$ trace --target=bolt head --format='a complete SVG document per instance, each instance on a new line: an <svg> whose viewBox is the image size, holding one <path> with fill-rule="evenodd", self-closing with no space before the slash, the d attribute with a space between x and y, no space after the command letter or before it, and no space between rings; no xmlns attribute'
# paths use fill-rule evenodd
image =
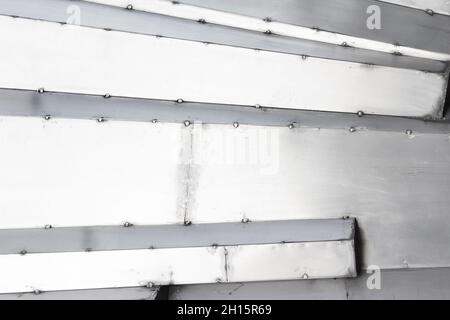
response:
<svg viewBox="0 0 450 320"><path fill-rule="evenodd" d="M46 119L47 121L51 119L51 116L49 115L45 115L44 117L45 121Z"/></svg>
<svg viewBox="0 0 450 320"><path fill-rule="evenodd" d="M133 225L133 224L129 222L126 222L122 225L125 227L132 227Z"/></svg>
<svg viewBox="0 0 450 320"><path fill-rule="evenodd" d="M184 222L184 223L185 226L189 226L193 223L192 222L188 220Z"/></svg>
<svg viewBox="0 0 450 320"><path fill-rule="evenodd" d="M242 221L242 223L249 223L250 221L250 219L248 218L244 218L240 221Z"/></svg>
<svg viewBox="0 0 450 320"><path fill-rule="evenodd" d="M97 117L97 122L101 123L106 121L105 118L101 117L99 117L98 119Z"/></svg>
<svg viewBox="0 0 450 320"><path fill-rule="evenodd" d="M38 295L42 293L39 289L36 289L32 292L37 295Z"/></svg>
<svg viewBox="0 0 450 320"><path fill-rule="evenodd" d="M154 283L152 282L147 282L146 285L147 288L153 288L154 287Z"/></svg>
<svg viewBox="0 0 450 320"><path fill-rule="evenodd" d="M273 33L272 32L271 30L266 30L264 33L269 35Z"/></svg>
<svg viewBox="0 0 450 320"><path fill-rule="evenodd" d="M434 14L434 11L431 9L426 9L425 12L431 16L435 15Z"/></svg>
<svg viewBox="0 0 450 320"><path fill-rule="evenodd" d="M413 133L414 132L410 129L408 129L404 132L408 135L412 135Z"/></svg>
<svg viewBox="0 0 450 320"><path fill-rule="evenodd" d="M152 119L152 123L157 123L159 121L156 119Z"/></svg>
<svg viewBox="0 0 450 320"><path fill-rule="evenodd" d="M133 5L129 4L130 5L127 5L126 9L128 10L132 10L133 9Z"/></svg>
<svg viewBox="0 0 450 320"><path fill-rule="evenodd" d="M185 127L186 127L190 126L191 122L189 120L185 120L184 123Z"/></svg>
<svg viewBox="0 0 450 320"><path fill-rule="evenodd" d="M363 117L364 116L364 112L362 111L358 111L357 113L358 117Z"/></svg>
<svg viewBox="0 0 450 320"><path fill-rule="evenodd" d="M261 106L260 104L256 104L255 107L256 108L258 109L262 107Z"/></svg>
<svg viewBox="0 0 450 320"><path fill-rule="evenodd" d="M307 273L304 273L302 276L303 279L308 279L309 277Z"/></svg>
<svg viewBox="0 0 450 320"><path fill-rule="evenodd" d="M44 88L40 88L36 91L41 94L45 92L45 89Z"/></svg>
<svg viewBox="0 0 450 320"><path fill-rule="evenodd" d="M47 224L43 227L46 229L51 229L54 227L50 224Z"/></svg>
<svg viewBox="0 0 450 320"><path fill-rule="evenodd" d="M179 103L183 103L184 101L184 100L180 98L181 99L177 99L176 102Z"/></svg>
<svg viewBox="0 0 450 320"><path fill-rule="evenodd" d="M233 125L234 128L238 128L239 127L239 123L238 122L234 122Z"/></svg>
<svg viewBox="0 0 450 320"><path fill-rule="evenodd" d="M26 255L27 253L27 251L25 250L21 250L20 253L20 255Z"/></svg>
<svg viewBox="0 0 450 320"><path fill-rule="evenodd" d="M349 130L349 132L354 133L356 130L356 128L354 127L350 127Z"/></svg>
<svg viewBox="0 0 450 320"><path fill-rule="evenodd" d="M103 97L106 99L112 98L111 97L111 95L107 93L107 95L106 93Z"/></svg>
<svg viewBox="0 0 450 320"><path fill-rule="evenodd" d="M289 130L290 129L294 129L295 125L294 127L294 123L293 125L292 123L288 125Z"/></svg>

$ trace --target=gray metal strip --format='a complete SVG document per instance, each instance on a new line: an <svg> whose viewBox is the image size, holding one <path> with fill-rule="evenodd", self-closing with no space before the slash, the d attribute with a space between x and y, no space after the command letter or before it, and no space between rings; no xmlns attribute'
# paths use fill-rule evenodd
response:
<svg viewBox="0 0 450 320"><path fill-rule="evenodd" d="M58 118L97 119L101 117L107 120L150 121L154 119L161 122L171 122L180 123L186 120L208 124L231 124L235 123L266 126L280 126L285 127L292 123L296 127L304 127L338 129L347 130L352 127L362 130L404 132L408 130L421 133L450 133L450 123L445 121L425 121L421 119L415 119L375 115L365 115L361 117L355 114L267 108L257 108L245 106L185 102L179 103L172 101L137 99L112 97L108 99L98 96L56 93L47 92L42 94L32 91L4 89L0 89L0 115L9 116L25 116L42 117L49 116Z"/></svg>
<svg viewBox="0 0 450 320"><path fill-rule="evenodd" d="M64 23L69 19L68 7L74 4L80 8L80 22L82 26L162 36L166 37L212 43L245 48L254 48L269 51L347 61L435 72L444 72L448 64L442 62L419 58L393 55L374 51L334 45L320 42L297 39L275 35L267 35L262 33L210 24L201 24L194 21L143 12L126 10L119 8L81 1L59 0L36 0L31 2L26 0L0 0L0 14Z"/></svg>
<svg viewBox="0 0 450 320"><path fill-rule="evenodd" d="M22 293L16 293L0 294L0 300L155 300L161 287L145 288L147 287L131 287L129 288L116 288L94 289L80 290L58 291L53 291L41 292L41 291Z"/></svg>
<svg viewBox="0 0 450 320"><path fill-rule="evenodd" d="M63 252L98 251L103 250L148 249L174 248L242 245L322 241L333 241L353 239L354 235L355 219L324 219L322 220L304 220L260 222L177 225L162 225L140 226L104 226L28 229L0 229L0 254Z"/></svg>
<svg viewBox="0 0 450 320"><path fill-rule="evenodd" d="M319 29L394 44L398 43L404 46L438 52L450 53L450 16L436 14L432 15L420 10L400 6L384 2L368 0L286 0L282 1L276 0L182 0L179 2L183 3L255 17L263 19L269 17L275 21ZM376 5L380 7L381 13L381 30L370 30L367 26L367 20L369 16L366 12L369 5Z"/></svg>

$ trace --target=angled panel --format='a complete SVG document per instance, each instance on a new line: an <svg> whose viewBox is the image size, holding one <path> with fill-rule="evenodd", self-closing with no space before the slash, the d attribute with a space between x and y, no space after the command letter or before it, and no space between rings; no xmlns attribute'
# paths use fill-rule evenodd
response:
<svg viewBox="0 0 450 320"><path fill-rule="evenodd" d="M41 87L48 91L147 98L245 105L261 105L270 107L349 112L363 111L369 113L405 116L441 116L446 79L443 75L409 70L365 65L312 58L305 59L289 55L213 45L205 45L200 43L116 32L7 17L2 16L0 20L1 34L6 49L1 51L0 59L9 63L0 65L0 71L4 76L0 82L0 87L36 90Z"/></svg>

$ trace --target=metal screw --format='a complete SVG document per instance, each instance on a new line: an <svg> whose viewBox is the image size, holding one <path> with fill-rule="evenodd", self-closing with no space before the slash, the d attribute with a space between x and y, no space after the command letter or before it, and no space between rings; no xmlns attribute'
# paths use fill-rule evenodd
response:
<svg viewBox="0 0 450 320"><path fill-rule="evenodd" d="M410 129L408 129L404 132L408 135L412 135L413 133L414 132Z"/></svg>
<svg viewBox="0 0 450 320"><path fill-rule="evenodd" d="M273 33L272 32L271 30L266 30L264 33L269 35Z"/></svg>
<svg viewBox="0 0 450 320"><path fill-rule="evenodd" d="M261 105L257 104L256 103L255 108L259 109L260 107L261 109Z"/></svg>
<svg viewBox="0 0 450 320"><path fill-rule="evenodd" d="M288 125L289 130L290 129L294 129L294 127L295 127L293 123L292 123Z"/></svg>
<svg viewBox="0 0 450 320"><path fill-rule="evenodd" d="M356 131L356 128L354 127L350 127L349 129L349 133L350 132L352 133Z"/></svg>
<svg viewBox="0 0 450 320"><path fill-rule="evenodd" d="M153 288L154 287L154 283L152 282L147 282L145 286L148 288Z"/></svg>
<svg viewBox="0 0 450 320"><path fill-rule="evenodd" d="M51 116L49 115L45 115L44 117L45 121L46 119L47 121L51 119Z"/></svg>
<svg viewBox="0 0 450 320"><path fill-rule="evenodd" d="M105 122L106 121L104 117L99 117L98 119L97 117L97 122L100 123Z"/></svg>
<svg viewBox="0 0 450 320"><path fill-rule="evenodd" d="M50 224L47 224L43 227L46 229L51 229L54 227Z"/></svg>
<svg viewBox="0 0 450 320"><path fill-rule="evenodd" d="M38 295L42 293L42 291L38 289L36 289L32 292L37 295Z"/></svg>
<svg viewBox="0 0 450 320"><path fill-rule="evenodd" d="M190 126L191 122L189 120L185 120L184 123L184 124L186 127Z"/></svg>
<svg viewBox="0 0 450 320"><path fill-rule="evenodd" d="M128 10L133 10L133 6L134 5L128 4L126 8Z"/></svg>
<svg viewBox="0 0 450 320"><path fill-rule="evenodd" d="M349 47L348 43L346 42L342 42L341 46L344 47Z"/></svg>
<svg viewBox="0 0 450 320"><path fill-rule="evenodd" d="M198 20L199 23L204 24L206 23L206 20L202 18Z"/></svg>
<svg viewBox="0 0 450 320"><path fill-rule="evenodd" d="M44 88L40 88L36 91L41 94L45 92L45 89Z"/></svg>
<svg viewBox="0 0 450 320"><path fill-rule="evenodd" d="M364 116L364 112L362 111L358 111L357 113L358 117L363 117Z"/></svg>
<svg viewBox="0 0 450 320"><path fill-rule="evenodd" d="M306 60L308 56L307 55L303 55L301 56L302 60Z"/></svg>
<svg viewBox="0 0 450 320"><path fill-rule="evenodd" d="M426 9L425 12L431 16L435 15L434 14L434 11L431 9Z"/></svg>
<svg viewBox="0 0 450 320"><path fill-rule="evenodd" d="M185 227L186 226L189 226L193 223L191 221L187 220L184 222Z"/></svg>
<svg viewBox="0 0 450 320"><path fill-rule="evenodd" d="M178 103L183 103L184 101L184 100L180 98L175 101Z"/></svg>
<svg viewBox="0 0 450 320"><path fill-rule="evenodd" d="M153 123L157 123L159 121L157 119L153 119L152 122Z"/></svg>
<svg viewBox="0 0 450 320"><path fill-rule="evenodd" d="M238 128L239 127L239 123L238 122L234 122L233 125L234 128Z"/></svg>
<svg viewBox="0 0 450 320"><path fill-rule="evenodd" d="M249 223L250 222L249 218L244 218L240 221L243 223Z"/></svg>
<svg viewBox="0 0 450 320"><path fill-rule="evenodd" d="M27 253L27 251L26 250L22 250L21 252L20 250L20 255L26 255Z"/></svg>
<svg viewBox="0 0 450 320"><path fill-rule="evenodd" d="M129 222L125 222L123 225L123 227L132 227L133 225L133 224Z"/></svg>
<svg viewBox="0 0 450 320"><path fill-rule="evenodd" d="M216 244L212 244L212 248L217 249L218 245Z"/></svg>
<svg viewBox="0 0 450 320"><path fill-rule="evenodd" d="M269 23L270 22L272 22L272 18L268 17L266 17L262 20Z"/></svg>
<svg viewBox="0 0 450 320"><path fill-rule="evenodd" d="M111 95L107 93L107 95L106 93L103 97L106 99L110 98L111 96Z"/></svg>

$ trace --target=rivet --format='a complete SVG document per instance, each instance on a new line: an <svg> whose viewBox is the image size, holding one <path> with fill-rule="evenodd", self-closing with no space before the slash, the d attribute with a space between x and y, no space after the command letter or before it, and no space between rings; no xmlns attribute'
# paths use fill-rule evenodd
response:
<svg viewBox="0 0 450 320"><path fill-rule="evenodd" d="M270 22L272 22L272 18L268 17L266 17L262 20L269 23Z"/></svg>
<svg viewBox="0 0 450 320"><path fill-rule="evenodd" d="M295 127L293 123L292 123L288 125L289 130L290 129L294 129L294 127Z"/></svg>
<svg viewBox="0 0 450 320"><path fill-rule="evenodd" d="M396 51L392 52L393 55L398 56L403 56L403 54L402 53L398 51Z"/></svg>
<svg viewBox="0 0 450 320"><path fill-rule="evenodd" d="M244 218L240 221L243 223L249 223L250 222L249 218Z"/></svg>
<svg viewBox="0 0 450 320"><path fill-rule="evenodd" d="M346 42L342 42L341 45L343 47L349 47L348 43Z"/></svg>
<svg viewBox="0 0 450 320"><path fill-rule="evenodd" d="M47 224L43 227L46 229L51 229L54 227L50 224Z"/></svg>
<svg viewBox="0 0 450 320"><path fill-rule="evenodd" d="M412 135L413 133L414 132L410 129L408 129L404 132L408 135Z"/></svg>
<svg viewBox="0 0 450 320"><path fill-rule="evenodd" d="M357 113L358 117L363 117L364 116L364 112L362 111L358 111Z"/></svg>
<svg viewBox="0 0 450 320"><path fill-rule="evenodd" d="M308 56L307 55L303 55L301 56L302 60L306 60Z"/></svg>
<svg viewBox="0 0 450 320"><path fill-rule="evenodd" d="M153 288L154 287L154 283L152 282L147 282L145 286L148 288Z"/></svg>
<svg viewBox="0 0 450 320"><path fill-rule="evenodd" d="M51 119L51 116L49 115L45 115L44 117L45 121L46 119L47 121Z"/></svg>
<svg viewBox="0 0 450 320"><path fill-rule="evenodd" d="M26 255L27 253L27 251L25 250L21 250L20 253L20 255Z"/></svg>
<svg viewBox="0 0 450 320"><path fill-rule="evenodd" d="M36 91L41 94L45 92L45 89L44 88L40 88Z"/></svg>
<svg viewBox="0 0 450 320"><path fill-rule="evenodd" d="M238 128L239 127L239 123L238 122L234 122L233 125L234 128Z"/></svg>
<svg viewBox="0 0 450 320"><path fill-rule="evenodd" d="M347 220L351 218L348 216L343 216L343 220Z"/></svg>
<svg viewBox="0 0 450 320"><path fill-rule="evenodd" d="M435 15L434 14L434 11L431 9L426 9L425 12L431 16Z"/></svg>
<svg viewBox="0 0 450 320"><path fill-rule="evenodd" d="M272 32L271 30L266 30L264 33L269 35L273 33Z"/></svg>
<svg viewBox="0 0 450 320"><path fill-rule="evenodd" d="M198 20L199 23L204 24L206 23L206 20L202 18Z"/></svg>
<svg viewBox="0 0 450 320"><path fill-rule="evenodd" d="M37 295L38 295L42 293L42 291L38 289L36 289L32 292Z"/></svg>
<svg viewBox="0 0 450 320"><path fill-rule="evenodd" d="M260 107L261 109L261 105L257 104L256 103L255 108L259 109Z"/></svg>
<svg viewBox="0 0 450 320"><path fill-rule="evenodd" d="M112 96L111 95L107 93L107 95L106 93L103 97L106 99L108 99Z"/></svg>
<svg viewBox="0 0 450 320"><path fill-rule="evenodd" d="M222 279L218 278L216 279L216 283L222 283Z"/></svg>
<svg viewBox="0 0 450 320"><path fill-rule="evenodd" d="M212 248L217 249L218 245L216 244L212 244Z"/></svg>
<svg viewBox="0 0 450 320"><path fill-rule="evenodd" d="M349 133L350 132L352 133L356 131L356 128L354 127L350 127L349 129Z"/></svg>
<svg viewBox="0 0 450 320"><path fill-rule="evenodd" d="M307 273L304 273L302 276L303 279L308 279L309 277Z"/></svg>
<svg viewBox="0 0 450 320"><path fill-rule="evenodd" d="M191 122L189 120L185 120L184 123L184 124L186 127L190 126Z"/></svg>
<svg viewBox="0 0 450 320"><path fill-rule="evenodd" d="M128 4L126 8L128 10L133 10L133 6L134 5Z"/></svg>
<svg viewBox="0 0 450 320"><path fill-rule="evenodd" d="M96 121L99 123L105 122L106 121L104 117L99 117L99 119L98 117Z"/></svg>
<svg viewBox="0 0 450 320"><path fill-rule="evenodd" d="M193 223L191 221L187 220L184 222L185 227L186 226L189 226Z"/></svg>
<svg viewBox="0 0 450 320"><path fill-rule="evenodd" d="M152 123L157 123L159 121L156 119L152 119Z"/></svg>
<svg viewBox="0 0 450 320"><path fill-rule="evenodd" d="M184 100L180 98L175 101L178 103L183 103L184 101Z"/></svg>
<svg viewBox="0 0 450 320"><path fill-rule="evenodd" d="M132 227L133 225L133 224L129 222L125 222L124 224L123 222L123 227Z"/></svg>

